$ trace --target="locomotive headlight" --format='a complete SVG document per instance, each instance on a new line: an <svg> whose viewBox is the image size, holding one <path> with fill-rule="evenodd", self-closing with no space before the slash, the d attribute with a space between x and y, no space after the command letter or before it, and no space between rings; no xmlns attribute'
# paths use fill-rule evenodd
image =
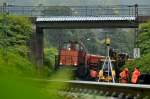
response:
<svg viewBox="0 0 150 99"><path fill-rule="evenodd" d="M71 49L72 48L68 48L69 52Z"/></svg>
<svg viewBox="0 0 150 99"><path fill-rule="evenodd" d="M75 66L77 66L77 63L74 63Z"/></svg>
<svg viewBox="0 0 150 99"><path fill-rule="evenodd" d="M60 62L60 65L62 65L62 62Z"/></svg>

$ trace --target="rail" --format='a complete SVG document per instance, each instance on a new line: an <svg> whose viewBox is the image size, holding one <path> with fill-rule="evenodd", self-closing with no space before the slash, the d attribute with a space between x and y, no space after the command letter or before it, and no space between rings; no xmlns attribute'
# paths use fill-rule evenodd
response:
<svg viewBox="0 0 150 99"><path fill-rule="evenodd" d="M61 90L64 92L74 93L83 94L92 94L101 96L116 97L120 99L150 99L150 85L133 84L125 84L117 83L103 82L99 82L83 81L57 81L45 80L43 81L50 82L54 82L67 83L67 85L70 85L65 88Z"/></svg>
<svg viewBox="0 0 150 99"><path fill-rule="evenodd" d="M118 97L122 99L124 98L131 97L129 98L134 98L138 99L147 98L149 99L150 97L150 85L146 85L132 84L127 84L113 83L97 82L81 81L68 81L67 83L71 84L70 85L71 91L74 91L79 93L82 92L92 93L93 91L93 93L102 95L107 96Z"/></svg>

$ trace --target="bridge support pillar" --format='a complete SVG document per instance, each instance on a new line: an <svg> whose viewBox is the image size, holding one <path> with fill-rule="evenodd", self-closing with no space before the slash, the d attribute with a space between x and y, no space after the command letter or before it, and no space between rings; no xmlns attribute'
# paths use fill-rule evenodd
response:
<svg viewBox="0 0 150 99"><path fill-rule="evenodd" d="M31 50L30 58L32 62L36 65L38 70L42 70L43 68L43 55L44 57L43 50L43 34L44 36L43 29L42 28L35 26L34 26L32 38L30 46Z"/></svg>
<svg viewBox="0 0 150 99"><path fill-rule="evenodd" d="M42 28L36 27L36 45L35 43L36 47L35 53L36 59L36 63L39 69L43 69L43 55L44 57L43 50L43 34L44 36L43 29Z"/></svg>

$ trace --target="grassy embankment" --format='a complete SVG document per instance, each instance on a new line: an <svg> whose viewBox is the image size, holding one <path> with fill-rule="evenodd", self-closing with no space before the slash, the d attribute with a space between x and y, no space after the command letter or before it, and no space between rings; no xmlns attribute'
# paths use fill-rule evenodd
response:
<svg viewBox="0 0 150 99"><path fill-rule="evenodd" d="M29 61L18 54L17 53L9 52L8 55L8 59L7 63L4 59L3 60L2 53L0 53L0 80L0 97L3 99L42 99L60 99L60 97L58 94L59 89L60 89L66 86L65 84L56 82L49 82L37 80L33 80L38 78L34 65L29 62ZM49 77L49 80L69 80L70 76L70 71L66 69L63 69L63 70L55 72L53 72L54 74ZM31 79L26 79L29 78ZM42 79L41 77L40 79Z"/></svg>
<svg viewBox="0 0 150 99"><path fill-rule="evenodd" d="M27 58L28 46L27 48L26 43L30 38L32 31L32 25L28 18L15 16L8 15L6 16L1 15L0 18L0 98L3 99L60 99L60 97L58 94L58 90L66 86L62 83L51 83L42 81L34 80L33 79L41 77L40 78L40 79L45 78L45 76L46 75L39 76L35 68L36 66L31 63ZM49 72L54 73L46 77L51 80L58 80L56 79L68 80L70 77L70 72L67 70L63 70L55 72L52 72L52 68L48 67L46 68L44 72L45 74L49 74ZM47 59L47 63L52 63L51 66L54 62L49 62L52 60ZM53 53L52 56L50 57L53 57Z"/></svg>

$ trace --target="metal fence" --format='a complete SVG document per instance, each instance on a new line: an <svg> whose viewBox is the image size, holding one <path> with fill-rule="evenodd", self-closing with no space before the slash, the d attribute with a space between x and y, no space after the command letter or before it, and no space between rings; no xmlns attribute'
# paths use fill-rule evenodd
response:
<svg viewBox="0 0 150 99"><path fill-rule="evenodd" d="M0 13L2 13L6 12L10 14L25 16L34 16L32 17L41 16L123 16L132 16L138 14L136 13L137 7L135 5L131 6L119 5L121 6L23 6L7 5L3 5L5 6L0 6ZM143 14L147 14L147 13L143 11L143 7L138 7L140 8L139 11ZM147 9L144 8L144 9L149 12L150 11L150 7Z"/></svg>

